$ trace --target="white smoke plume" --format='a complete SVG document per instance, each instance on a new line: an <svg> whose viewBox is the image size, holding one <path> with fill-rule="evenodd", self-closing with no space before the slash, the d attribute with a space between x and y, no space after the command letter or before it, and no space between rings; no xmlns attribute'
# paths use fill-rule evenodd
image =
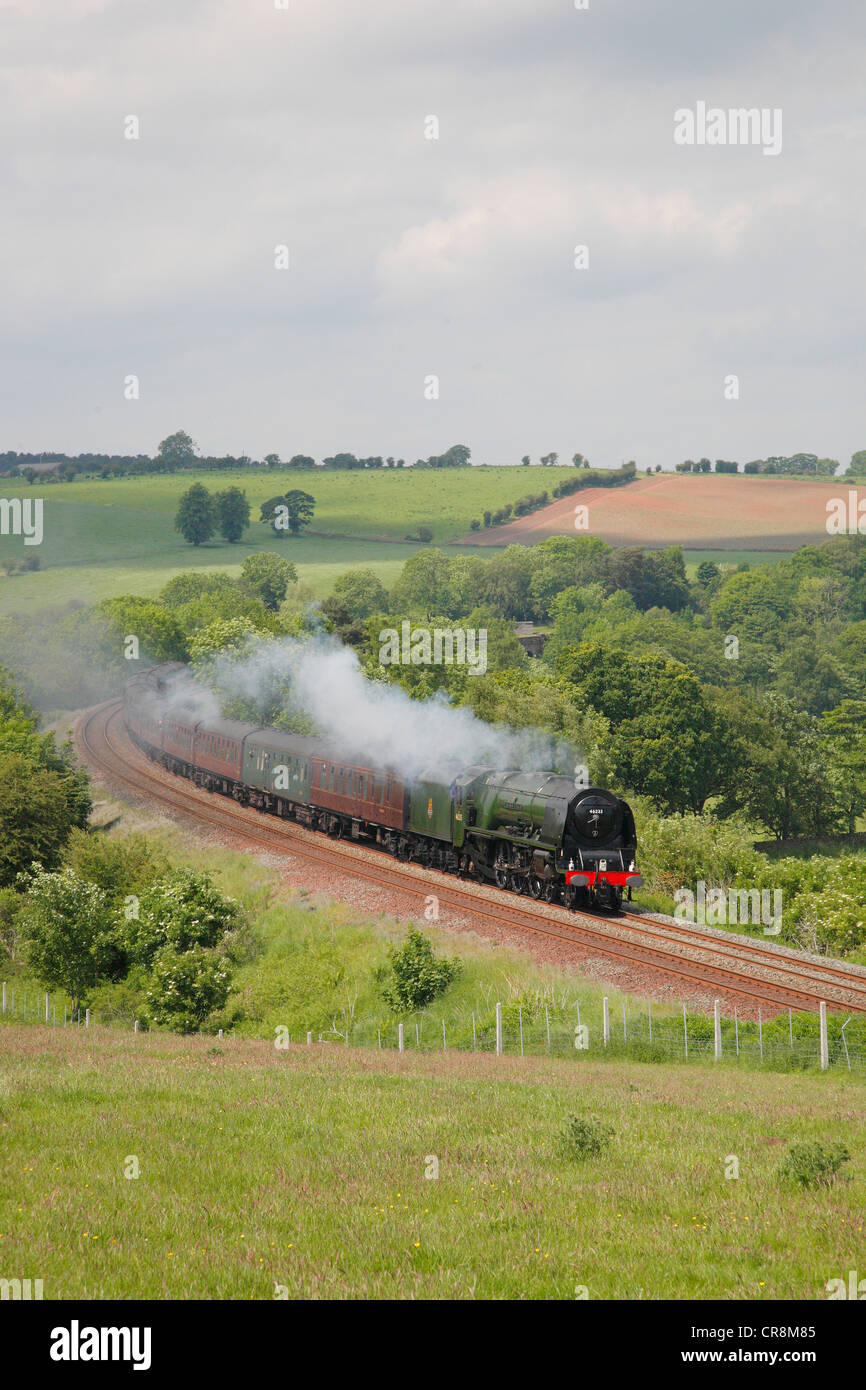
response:
<svg viewBox="0 0 866 1390"><path fill-rule="evenodd" d="M254 638L244 653L219 656L209 665L207 677L225 696L260 702L278 689L290 692L292 703L312 720L319 734L337 756L394 771L411 780L425 770L482 764L500 768L573 772L578 754L567 741L531 728L517 732L479 720L469 708L451 706L444 694L423 701L411 698L399 685L367 680L355 652L331 636L316 636L305 641L284 638L264 642Z"/></svg>

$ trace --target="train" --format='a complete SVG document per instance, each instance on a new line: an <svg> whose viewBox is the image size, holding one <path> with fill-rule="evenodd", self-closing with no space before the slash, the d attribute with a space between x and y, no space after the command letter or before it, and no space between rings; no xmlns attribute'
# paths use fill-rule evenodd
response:
<svg viewBox="0 0 866 1390"><path fill-rule="evenodd" d="M582 786L564 775L446 762L409 780L394 770L351 762L326 740L207 714L209 695L182 662L153 666L127 680L123 701L124 722L130 738L150 758L199 787L331 836L376 846L401 860L459 875L550 903L615 913L643 881L636 865L638 843L632 807L612 792L598 786Z"/></svg>

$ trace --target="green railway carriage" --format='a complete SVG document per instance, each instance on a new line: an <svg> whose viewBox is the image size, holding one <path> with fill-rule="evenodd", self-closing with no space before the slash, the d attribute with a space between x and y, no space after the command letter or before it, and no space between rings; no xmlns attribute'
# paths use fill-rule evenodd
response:
<svg viewBox="0 0 866 1390"><path fill-rule="evenodd" d="M305 806L310 804L310 790L312 757L321 746L320 741L268 728L259 728L248 734L244 742L243 781L249 787L266 794L277 794L287 799Z"/></svg>

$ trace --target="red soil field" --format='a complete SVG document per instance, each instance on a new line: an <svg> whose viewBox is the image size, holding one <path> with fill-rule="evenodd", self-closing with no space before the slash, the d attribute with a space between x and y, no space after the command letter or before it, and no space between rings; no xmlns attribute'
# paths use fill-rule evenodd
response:
<svg viewBox="0 0 866 1390"><path fill-rule="evenodd" d="M832 498L846 498L853 485L841 478L829 481L737 475L687 475L667 473L639 478L633 483L617 488L590 488L558 500L533 514L481 534L472 533L460 539L460 544L502 546L515 543L534 544L550 536L592 534L615 546L635 545L656 546L679 544L692 549L745 549L791 551L827 539L827 501ZM588 527L577 530L574 526L576 506L588 507ZM858 498L866 499L866 487L860 486Z"/></svg>

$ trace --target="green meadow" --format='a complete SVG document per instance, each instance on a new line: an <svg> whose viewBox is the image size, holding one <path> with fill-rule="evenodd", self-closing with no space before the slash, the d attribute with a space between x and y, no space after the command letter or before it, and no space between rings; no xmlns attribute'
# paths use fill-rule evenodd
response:
<svg viewBox="0 0 866 1390"><path fill-rule="evenodd" d="M0 1267L4 1277L42 1278L45 1298L273 1299L288 1298L725 1299L826 1299L826 1283L865 1266L862 1090L845 1076L800 1077L591 1061L362 1051L317 1043L280 1050L266 1042L146 1035L101 1028L56 1030L33 1025L0 1029L0 1126L4 1155L0 1189ZM848 1181L803 1191L777 1177L777 1163L792 1141L844 1142L854 1156ZM569 1114L594 1119L614 1131L606 1152L580 1160L561 1153L556 1141Z"/></svg>

